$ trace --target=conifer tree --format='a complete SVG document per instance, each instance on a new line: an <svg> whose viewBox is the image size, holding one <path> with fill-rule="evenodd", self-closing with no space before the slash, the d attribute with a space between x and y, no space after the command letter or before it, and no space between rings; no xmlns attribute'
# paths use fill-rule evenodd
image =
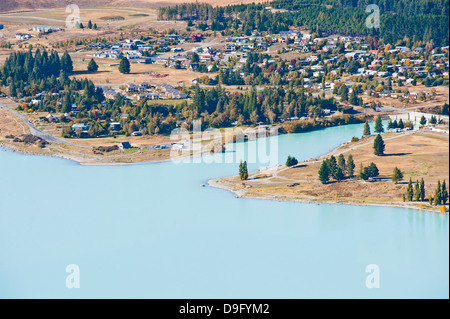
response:
<svg viewBox="0 0 450 319"><path fill-rule="evenodd" d="M437 185L435 192L434 199L434 205L440 205L442 201L441 202L442 197L441 190L441 184L439 179Z"/></svg>
<svg viewBox="0 0 450 319"><path fill-rule="evenodd" d="M382 123L381 116L377 116L375 123L375 125L374 129L376 133L382 133L384 132L384 128Z"/></svg>
<svg viewBox="0 0 450 319"><path fill-rule="evenodd" d="M378 156L384 155L384 153L385 147L384 142L380 134L378 134L375 139L374 142L373 146L374 150L374 154Z"/></svg>
<svg viewBox="0 0 450 319"><path fill-rule="evenodd" d="M353 158L351 154L350 153L347 159L346 168L347 173L350 178L354 177L354 171L355 165L353 161Z"/></svg>
<svg viewBox="0 0 450 319"><path fill-rule="evenodd" d="M444 179L442 184L441 191L441 201L443 205L446 205L447 199L449 195L446 187L446 183Z"/></svg>
<svg viewBox="0 0 450 319"><path fill-rule="evenodd" d="M414 187L414 197L415 201L420 201L421 193L419 183L417 180Z"/></svg>
<svg viewBox="0 0 450 319"><path fill-rule="evenodd" d="M410 178L407 188L407 192L406 196L408 201L412 201L413 199L414 192L413 189L411 177Z"/></svg>
<svg viewBox="0 0 450 319"><path fill-rule="evenodd" d="M425 200L425 189L424 180L425 179L421 178L420 185L420 200L423 201Z"/></svg>
<svg viewBox="0 0 450 319"><path fill-rule="evenodd" d="M371 135L370 127L369 126L368 121L366 121L364 125L363 134L365 136Z"/></svg>

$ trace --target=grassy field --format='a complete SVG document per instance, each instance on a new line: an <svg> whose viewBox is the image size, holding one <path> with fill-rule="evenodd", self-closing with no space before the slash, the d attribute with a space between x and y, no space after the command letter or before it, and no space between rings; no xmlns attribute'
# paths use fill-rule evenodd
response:
<svg viewBox="0 0 450 319"><path fill-rule="evenodd" d="M212 182L213 185L235 191L239 196L283 200L318 202L349 203L365 205L369 204L388 205L405 205L418 208L420 204L416 202L403 203L401 194L406 194L407 182L411 176L413 181L424 178L426 190L426 197L433 195L438 180L444 180L449 181L449 138L448 134L426 131L412 133L387 133L383 135L386 145L385 156L374 156L372 147L374 136L367 137L357 142L345 144L332 153L336 156L342 152L346 158L352 153L356 167L354 172L357 173L361 164L367 166L373 161L380 170L380 181L364 181L357 179L349 179L339 182L333 182L323 185L318 178L318 171L323 158L300 163L292 168L283 167L273 170L259 171L251 173L248 181L242 181L236 176L220 179ZM404 180L396 184L391 181L391 174L396 165L404 174ZM421 207L430 208L427 203L423 203Z"/></svg>

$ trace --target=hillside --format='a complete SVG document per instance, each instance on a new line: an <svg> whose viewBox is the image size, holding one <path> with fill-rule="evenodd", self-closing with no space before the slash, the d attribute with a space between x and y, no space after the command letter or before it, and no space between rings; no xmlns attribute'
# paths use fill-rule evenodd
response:
<svg viewBox="0 0 450 319"><path fill-rule="evenodd" d="M77 0L75 3L81 7L86 6L90 7L107 5L108 6L135 7L140 7L155 8L172 5L180 3L194 2L197 0L172 0L168 1L154 0ZM73 0L10 0L6 1L0 1L0 12L22 10L41 9L63 7L73 3ZM212 5L222 5L245 3L260 3L265 1L257 0L203 0L200 2L208 3Z"/></svg>

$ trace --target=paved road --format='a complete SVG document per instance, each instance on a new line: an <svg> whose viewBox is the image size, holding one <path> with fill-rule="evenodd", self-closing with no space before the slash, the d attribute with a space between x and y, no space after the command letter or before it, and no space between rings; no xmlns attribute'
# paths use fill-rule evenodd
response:
<svg viewBox="0 0 450 319"><path fill-rule="evenodd" d="M5 109L12 113L22 120L29 128L32 135L39 137L50 143L60 144L64 144L69 145L81 147L87 147L89 146L80 145L69 142L61 138L56 137L37 128L24 116L7 106L1 103L0 104L0 109L4 108Z"/></svg>

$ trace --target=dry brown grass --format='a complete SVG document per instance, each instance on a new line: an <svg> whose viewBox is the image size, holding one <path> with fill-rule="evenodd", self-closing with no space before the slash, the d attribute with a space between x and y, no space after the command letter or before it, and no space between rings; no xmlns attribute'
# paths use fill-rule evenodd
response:
<svg viewBox="0 0 450 319"><path fill-rule="evenodd" d="M147 64L131 63L131 70L130 74L123 74L118 71L119 60L94 58L99 67L98 73L89 74L85 73L88 63L92 57L84 53L72 54L74 65L74 70L81 73L71 77L81 79L86 78L91 80L98 85L119 85L129 83L138 83L147 82L151 84L161 84L165 83L173 85L192 85L192 80L202 76L203 74L187 70L179 70L168 68L158 64ZM156 74L168 75L160 78L152 76ZM208 73L208 76L215 77L215 73Z"/></svg>
<svg viewBox="0 0 450 319"><path fill-rule="evenodd" d="M374 156L372 147L373 137L368 137L356 143L348 143L332 153L336 155L342 152L346 157L352 153L356 166L355 173L359 171L360 164L367 166L373 161L379 169L382 180L374 182L367 182L356 179L333 182L323 185L318 179L318 171L322 161L303 162L297 167L287 169L283 167L272 173L266 178L261 178L268 172L260 171L250 174L250 180L244 182L245 186L236 176L219 180L220 184L236 191L240 196L259 197L274 199L322 202L334 202L360 204L403 205L402 194L406 194L406 184L410 177L415 181L423 177L425 182L427 196L433 194L438 179L449 181L449 150L448 146L449 138L447 134L426 131L391 139L394 133L384 134L386 146L385 156ZM396 185L390 180L392 172L395 166L402 170L404 174L404 181ZM419 203L407 203L415 208ZM258 175L258 179L252 178ZM424 207L428 204L424 203Z"/></svg>

